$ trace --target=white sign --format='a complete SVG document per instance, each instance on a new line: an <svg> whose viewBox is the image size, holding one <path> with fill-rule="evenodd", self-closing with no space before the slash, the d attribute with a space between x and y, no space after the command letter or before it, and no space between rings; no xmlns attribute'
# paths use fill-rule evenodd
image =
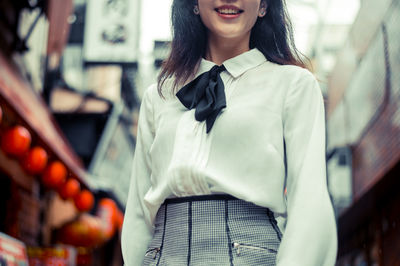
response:
<svg viewBox="0 0 400 266"><path fill-rule="evenodd" d="M84 36L84 52L83 56L85 62L102 63L133 63L137 62L138 50L138 44L140 16L140 0L87 0Z"/></svg>

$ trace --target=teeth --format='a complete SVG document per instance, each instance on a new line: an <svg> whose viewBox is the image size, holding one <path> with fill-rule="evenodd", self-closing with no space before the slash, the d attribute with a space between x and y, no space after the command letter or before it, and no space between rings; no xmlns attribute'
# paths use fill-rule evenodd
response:
<svg viewBox="0 0 400 266"><path fill-rule="evenodd" d="M219 9L218 12L222 14L238 14L239 12L239 10L229 9Z"/></svg>

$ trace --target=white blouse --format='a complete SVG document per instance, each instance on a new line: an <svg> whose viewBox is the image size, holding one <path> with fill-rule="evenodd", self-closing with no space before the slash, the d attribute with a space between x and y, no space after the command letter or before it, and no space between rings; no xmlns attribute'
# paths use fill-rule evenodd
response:
<svg viewBox="0 0 400 266"><path fill-rule="evenodd" d="M335 218L327 188L325 153L325 122L323 98L317 81L309 71L296 66L280 65L267 61L259 50L254 49L223 62L226 69L221 75L225 88L227 106L217 118L210 132L206 134L206 123L196 121L194 117L195 109L189 110L171 93L171 81L166 82L163 91L164 99L159 96L155 84L146 90L141 105L132 175L122 234L122 250L126 265L133 266L141 265L146 250L153 233L153 221L160 206L166 198L217 193L225 193L270 209L275 215L283 232L283 236L277 257L277 266L330 266L335 264L337 248L337 238ZM215 66L213 62L202 59L196 77ZM288 192L284 196L285 186Z"/></svg>

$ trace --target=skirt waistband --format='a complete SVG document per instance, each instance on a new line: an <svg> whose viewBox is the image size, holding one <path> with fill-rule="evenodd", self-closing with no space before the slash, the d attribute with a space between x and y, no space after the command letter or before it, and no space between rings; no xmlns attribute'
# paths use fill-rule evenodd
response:
<svg viewBox="0 0 400 266"><path fill-rule="evenodd" d="M222 200L239 200L239 199L231 195L227 194L210 194L212 195L207 195L191 196L185 197L169 198L164 201L163 205L168 204L172 204L189 202L198 201L203 201Z"/></svg>

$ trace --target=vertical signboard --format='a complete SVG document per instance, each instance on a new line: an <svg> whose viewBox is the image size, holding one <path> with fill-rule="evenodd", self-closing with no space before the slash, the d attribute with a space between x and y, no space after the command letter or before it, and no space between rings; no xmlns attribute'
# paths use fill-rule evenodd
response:
<svg viewBox="0 0 400 266"><path fill-rule="evenodd" d="M87 3L85 24L84 37L84 53L83 55L85 63L123 64L132 64L137 61L140 15L140 0L88 0Z"/></svg>

